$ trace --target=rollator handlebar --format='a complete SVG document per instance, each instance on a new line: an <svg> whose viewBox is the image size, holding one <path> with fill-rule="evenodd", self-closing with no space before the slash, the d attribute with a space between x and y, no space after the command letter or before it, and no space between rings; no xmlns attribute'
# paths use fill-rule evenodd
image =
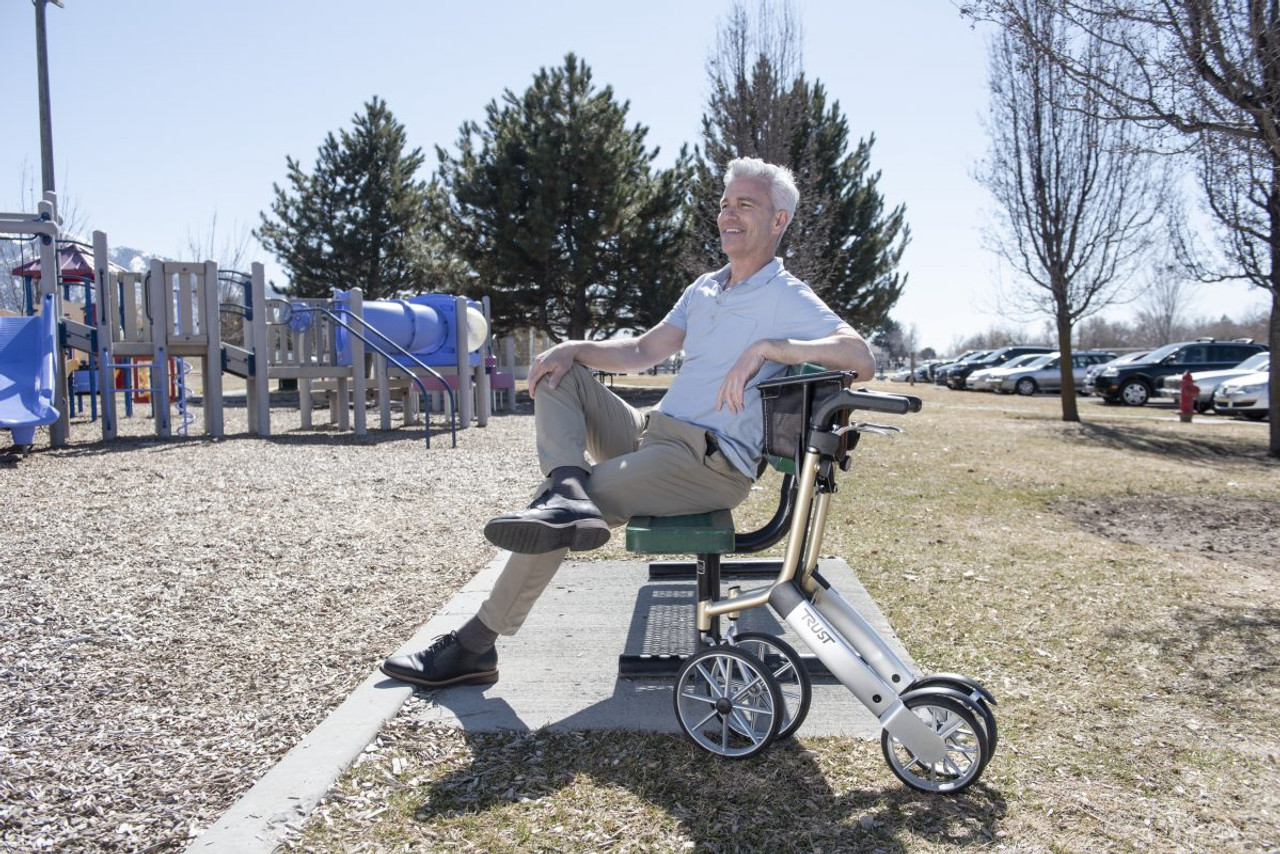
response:
<svg viewBox="0 0 1280 854"><path fill-rule="evenodd" d="M919 397L872 391L868 389L855 390L844 389L830 397L817 406L812 417L811 428L821 430L828 428L836 414L841 411L858 409L893 414L904 414L921 411L922 401Z"/></svg>

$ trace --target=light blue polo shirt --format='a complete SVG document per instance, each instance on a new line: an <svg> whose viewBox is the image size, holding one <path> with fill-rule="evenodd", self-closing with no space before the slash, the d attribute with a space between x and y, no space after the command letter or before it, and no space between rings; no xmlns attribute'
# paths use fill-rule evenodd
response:
<svg viewBox="0 0 1280 854"><path fill-rule="evenodd" d="M683 366L657 408L666 415L702 427L715 435L724 454L741 472L755 479L764 441L761 398L755 385L782 372L786 366L767 360L745 390L743 412L735 413L728 408L716 410L717 395L724 378L747 346L761 339L783 338L810 340L826 337L841 329L852 331L804 282L787 272L778 257L752 276L726 290L730 267L703 275L688 287L663 321L685 331Z"/></svg>

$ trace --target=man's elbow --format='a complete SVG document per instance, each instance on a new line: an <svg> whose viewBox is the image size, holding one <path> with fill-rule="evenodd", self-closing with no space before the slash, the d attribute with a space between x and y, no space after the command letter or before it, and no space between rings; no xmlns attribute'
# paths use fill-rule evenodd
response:
<svg viewBox="0 0 1280 854"><path fill-rule="evenodd" d="M859 379L865 381L874 378L876 371L876 360L864 338L856 335L841 335L840 342L844 357L845 369L856 371Z"/></svg>

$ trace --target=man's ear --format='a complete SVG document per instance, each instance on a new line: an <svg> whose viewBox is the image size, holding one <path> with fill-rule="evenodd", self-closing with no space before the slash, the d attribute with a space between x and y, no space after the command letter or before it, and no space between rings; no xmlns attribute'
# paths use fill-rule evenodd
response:
<svg viewBox="0 0 1280 854"><path fill-rule="evenodd" d="M786 226L790 220L790 214L784 210L777 210L775 217L774 228L777 235L781 235L785 230Z"/></svg>

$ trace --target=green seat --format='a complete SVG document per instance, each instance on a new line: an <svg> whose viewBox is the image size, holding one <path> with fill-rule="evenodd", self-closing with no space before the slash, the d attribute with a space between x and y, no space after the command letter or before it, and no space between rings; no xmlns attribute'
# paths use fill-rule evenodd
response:
<svg viewBox="0 0 1280 854"><path fill-rule="evenodd" d="M655 554L727 554L734 551L735 531L731 510L725 509L707 513L672 516L641 516L632 518L626 528L626 547L629 552Z"/></svg>

